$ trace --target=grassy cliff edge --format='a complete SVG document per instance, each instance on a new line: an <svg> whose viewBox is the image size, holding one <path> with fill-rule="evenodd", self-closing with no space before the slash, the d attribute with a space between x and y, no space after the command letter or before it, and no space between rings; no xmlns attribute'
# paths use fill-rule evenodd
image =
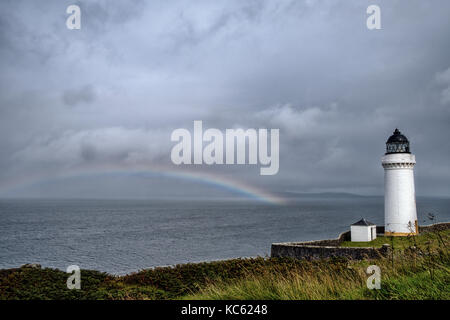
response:
<svg viewBox="0 0 450 320"><path fill-rule="evenodd" d="M330 259L313 261L273 258L232 259L230 260L180 265L143 270L126 276L114 276L96 271L88 270L81 270L81 290L69 290L66 286L68 274L60 270L46 268L42 269L26 267L0 270L0 299L201 299L366 299L450 299L450 260L447 247L450 236L450 230L439 231L408 238L387 238L366 246L375 246L382 242L390 244L394 249L389 257L370 260L356 261L344 259ZM369 290L365 284L369 276L366 272L368 265L377 265L381 270L381 290Z"/></svg>

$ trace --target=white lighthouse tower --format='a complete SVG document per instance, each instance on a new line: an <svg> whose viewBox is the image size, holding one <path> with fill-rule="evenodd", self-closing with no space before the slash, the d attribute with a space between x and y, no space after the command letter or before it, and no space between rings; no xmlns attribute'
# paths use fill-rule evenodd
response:
<svg viewBox="0 0 450 320"><path fill-rule="evenodd" d="M393 135L386 141L386 153L382 160L382 165L384 169L385 187L385 235L390 236L405 236L418 234L418 226L415 196L414 175L415 156L410 153L410 148L408 139L396 128Z"/></svg>

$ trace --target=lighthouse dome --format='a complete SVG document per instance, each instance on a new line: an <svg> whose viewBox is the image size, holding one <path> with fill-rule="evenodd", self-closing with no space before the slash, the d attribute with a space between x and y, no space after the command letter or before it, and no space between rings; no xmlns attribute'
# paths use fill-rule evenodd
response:
<svg viewBox="0 0 450 320"><path fill-rule="evenodd" d="M389 138L386 143L386 154L401 153L410 153L410 147L408 139L397 129L395 129L394 133Z"/></svg>

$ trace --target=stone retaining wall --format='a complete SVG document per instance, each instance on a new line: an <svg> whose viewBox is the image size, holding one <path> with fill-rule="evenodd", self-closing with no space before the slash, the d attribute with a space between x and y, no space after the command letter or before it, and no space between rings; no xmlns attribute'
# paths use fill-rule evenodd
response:
<svg viewBox="0 0 450 320"><path fill-rule="evenodd" d="M419 226L419 234L422 233L430 232L443 231L449 229L450 229L450 222L445 222L447 223L439 223L431 225L421 226Z"/></svg>
<svg viewBox="0 0 450 320"><path fill-rule="evenodd" d="M289 257L301 259L316 259L338 257L344 257L358 260L370 258L370 259L388 255L390 251L389 245L384 245L380 248L366 247L357 247L353 248L349 247L338 247L344 241L350 241L350 231L345 232L340 234L338 238L334 239L286 243L274 243L271 247L271 257ZM419 226L419 233L440 231L450 229L450 223L442 223L426 226ZM378 234L383 235L384 231L383 225L376 228Z"/></svg>
<svg viewBox="0 0 450 320"><path fill-rule="evenodd" d="M385 245L381 248L356 248L332 246L308 245L296 243L274 243L271 247L271 257L275 258L288 257L300 259L321 259L337 257L344 257L357 260L368 259L373 259L385 256L389 253L389 245Z"/></svg>

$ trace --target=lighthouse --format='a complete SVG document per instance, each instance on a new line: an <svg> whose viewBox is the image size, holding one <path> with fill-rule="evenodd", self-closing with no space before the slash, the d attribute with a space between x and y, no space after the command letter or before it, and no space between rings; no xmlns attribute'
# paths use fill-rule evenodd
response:
<svg viewBox="0 0 450 320"><path fill-rule="evenodd" d="M393 134L386 142L386 152L382 159L382 165L384 169L385 195L385 236L405 236L418 234L418 226L415 196L414 175L415 157L410 151L410 145L408 139L396 128Z"/></svg>

